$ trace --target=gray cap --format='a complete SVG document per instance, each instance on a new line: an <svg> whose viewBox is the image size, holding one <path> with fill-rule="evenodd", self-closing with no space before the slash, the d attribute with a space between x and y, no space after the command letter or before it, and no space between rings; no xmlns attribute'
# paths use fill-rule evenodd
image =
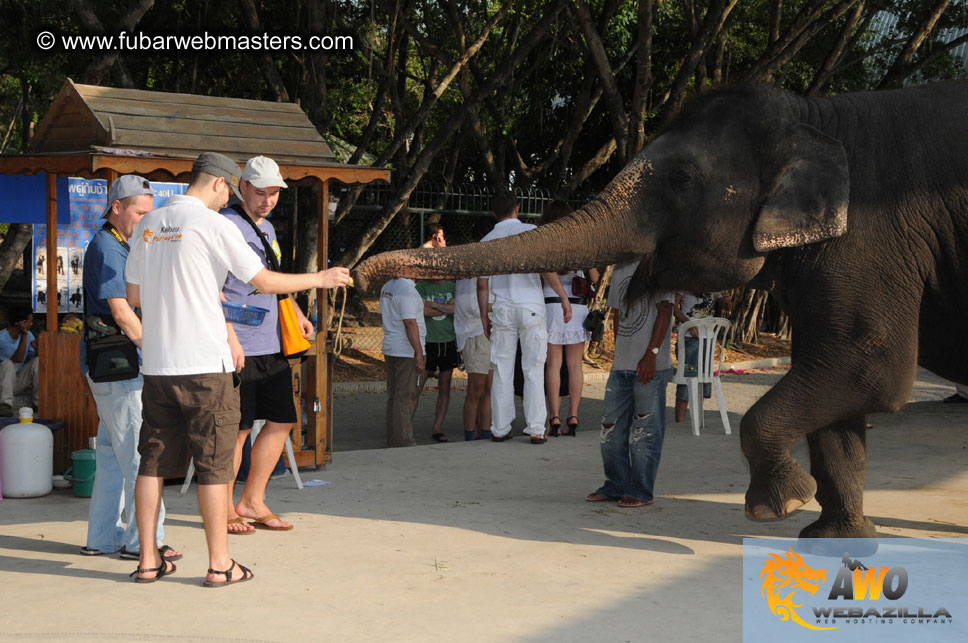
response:
<svg viewBox="0 0 968 643"><path fill-rule="evenodd" d="M239 190L239 184L241 177L241 171L237 163L228 157L222 154L214 152L204 152L198 156L193 165L192 172L201 172L225 179L237 199L241 201L242 196Z"/></svg>
<svg viewBox="0 0 968 643"><path fill-rule="evenodd" d="M149 181L143 177L136 175L126 175L120 177L112 183L108 191L107 204L102 218L106 219L110 216L112 207L114 202L129 197L143 195L151 195L153 196L157 194L150 186Z"/></svg>

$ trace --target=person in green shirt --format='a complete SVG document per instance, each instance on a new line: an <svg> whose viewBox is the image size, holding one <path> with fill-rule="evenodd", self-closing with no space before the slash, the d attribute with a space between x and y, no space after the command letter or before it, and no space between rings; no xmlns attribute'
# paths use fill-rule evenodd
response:
<svg viewBox="0 0 968 643"><path fill-rule="evenodd" d="M453 370L458 364L459 355L457 349L453 318L455 306L454 301L456 290L455 282L450 280L427 280L417 282L416 289L424 300L424 312L427 331L425 346L426 370L424 379L431 377L438 377L438 396L432 438L438 442L448 442L447 436L443 431L443 424L449 404Z"/></svg>

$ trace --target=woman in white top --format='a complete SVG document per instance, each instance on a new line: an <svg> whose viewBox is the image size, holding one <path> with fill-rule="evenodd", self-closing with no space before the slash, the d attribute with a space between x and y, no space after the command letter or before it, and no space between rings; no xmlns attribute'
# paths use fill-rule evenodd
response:
<svg viewBox="0 0 968 643"><path fill-rule="evenodd" d="M588 278L597 283L598 273L593 267L590 271L574 270L556 275L572 303L572 315L569 322L564 321L560 297L549 283L545 282L543 288L545 299L548 334L545 385L548 410L548 434L552 436L565 435L574 436L579 422L578 415L583 385L582 359L585 343L591 337L583 325L588 312L588 305L590 296ZM567 430L562 430L559 416L562 360L567 364L569 408L566 422ZM571 213L573 209L564 201L556 200L546 207L537 225L548 224Z"/></svg>

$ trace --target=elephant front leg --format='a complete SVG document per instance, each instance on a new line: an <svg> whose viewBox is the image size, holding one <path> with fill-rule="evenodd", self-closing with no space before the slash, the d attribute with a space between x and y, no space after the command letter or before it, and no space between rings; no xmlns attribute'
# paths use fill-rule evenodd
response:
<svg viewBox="0 0 968 643"><path fill-rule="evenodd" d="M741 423L741 440L743 451L750 465L751 480L746 495L745 511L748 518L759 521L780 519L797 510L814 496L817 486L814 480L789 453L791 444L806 431L803 413L795 411L790 401L789 384L784 386L788 376L756 403L744 416Z"/></svg>
<svg viewBox="0 0 968 643"><path fill-rule="evenodd" d="M811 467L811 472L817 483L816 497L822 508L819 519L802 530L800 538L877 538L874 524L863 515L863 496L866 474L865 416L859 415L821 429L808 436Z"/></svg>

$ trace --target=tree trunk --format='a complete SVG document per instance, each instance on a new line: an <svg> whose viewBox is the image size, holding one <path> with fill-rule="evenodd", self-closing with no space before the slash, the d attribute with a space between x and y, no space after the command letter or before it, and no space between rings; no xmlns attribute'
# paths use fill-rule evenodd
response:
<svg viewBox="0 0 968 643"><path fill-rule="evenodd" d="M936 0L935 4L929 9L916 30L910 35L901 52L896 58L876 89L898 88L902 86L904 79L910 75L915 56L922 45L935 28L941 16L953 0Z"/></svg>
<svg viewBox="0 0 968 643"><path fill-rule="evenodd" d="M9 227L7 234L0 245L0 291L5 286L13 271L16 264L22 257L25 249L32 240L33 236L33 227L29 224L11 223ZM28 275L31 267L25 264L25 271Z"/></svg>

